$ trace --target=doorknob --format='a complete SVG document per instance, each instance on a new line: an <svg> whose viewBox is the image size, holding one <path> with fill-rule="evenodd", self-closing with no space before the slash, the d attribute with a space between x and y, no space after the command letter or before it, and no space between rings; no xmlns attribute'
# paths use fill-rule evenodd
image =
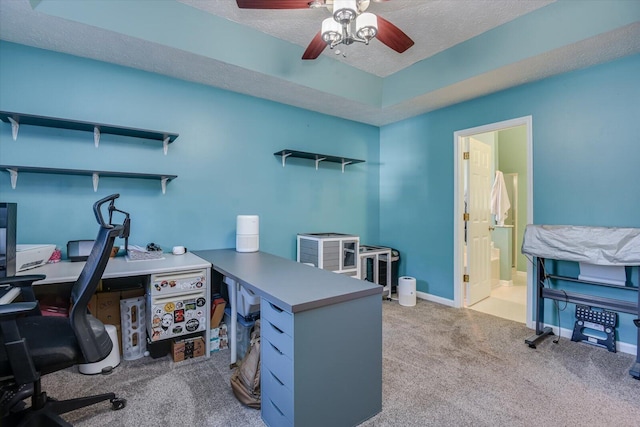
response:
<svg viewBox="0 0 640 427"><path fill-rule="evenodd" d="M491 231L495 230L495 227L489 226L489 231Z"/></svg>

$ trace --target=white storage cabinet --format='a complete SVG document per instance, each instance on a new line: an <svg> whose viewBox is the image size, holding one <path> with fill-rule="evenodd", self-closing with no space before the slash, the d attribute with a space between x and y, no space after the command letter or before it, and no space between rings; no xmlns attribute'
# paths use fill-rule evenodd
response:
<svg viewBox="0 0 640 427"><path fill-rule="evenodd" d="M347 234L335 233L305 233L297 235L297 261L301 263L309 263L319 268L354 277L359 278L359 236Z"/></svg>

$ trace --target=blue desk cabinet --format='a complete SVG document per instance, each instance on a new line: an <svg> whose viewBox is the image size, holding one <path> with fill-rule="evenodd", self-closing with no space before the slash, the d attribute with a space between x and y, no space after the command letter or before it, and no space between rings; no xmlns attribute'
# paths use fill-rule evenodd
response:
<svg viewBox="0 0 640 427"><path fill-rule="evenodd" d="M261 300L261 340L262 418L268 426L351 426L359 424L377 413L381 410L382 381L381 324L381 296L375 295L293 314L281 309L266 298Z"/></svg>

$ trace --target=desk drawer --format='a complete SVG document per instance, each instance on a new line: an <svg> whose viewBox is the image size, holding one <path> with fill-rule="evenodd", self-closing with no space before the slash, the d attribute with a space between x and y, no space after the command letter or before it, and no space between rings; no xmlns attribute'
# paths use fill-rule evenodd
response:
<svg viewBox="0 0 640 427"><path fill-rule="evenodd" d="M281 410L272 400L267 397L263 396L261 407L261 414L264 421L268 426L273 427L293 427L293 422L286 418L284 414Z"/></svg>
<svg viewBox="0 0 640 427"><path fill-rule="evenodd" d="M294 387L293 376L293 361L282 352L272 343L265 339L261 343L261 348L262 364L264 371L269 370L288 388L293 391Z"/></svg>
<svg viewBox="0 0 640 427"><path fill-rule="evenodd" d="M293 360L293 338L285 333L271 322L263 317L261 325L261 336L266 340L275 345L280 351Z"/></svg>
<svg viewBox="0 0 640 427"><path fill-rule="evenodd" d="M293 421L294 406L293 405L293 393L280 381L276 375L272 373L269 369L262 370L262 388L261 392L264 399L269 399L278 407L281 412L288 420Z"/></svg>
<svg viewBox="0 0 640 427"><path fill-rule="evenodd" d="M274 304L263 298L261 305L261 317L268 320L279 329L293 338L293 315Z"/></svg>

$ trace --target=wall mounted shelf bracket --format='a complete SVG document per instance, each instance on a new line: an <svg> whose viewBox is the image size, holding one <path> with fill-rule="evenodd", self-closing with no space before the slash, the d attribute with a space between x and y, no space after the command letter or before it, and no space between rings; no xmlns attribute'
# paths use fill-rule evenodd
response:
<svg viewBox="0 0 640 427"><path fill-rule="evenodd" d="M13 168L8 168L7 170L10 174L10 180L12 189L15 189L16 187L18 175L18 173L17 169Z"/></svg>
<svg viewBox="0 0 640 427"><path fill-rule="evenodd" d="M168 177L163 177L162 176L161 181L162 194L166 194L166 186L169 179Z"/></svg>
<svg viewBox="0 0 640 427"><path fill-rule="evenodd" d="M315 160L315 169L318 170L319 163L324 160L326 160L326 157L321 157L323 158L317 157Z"/></svg>
<svg viewBox="0 0 640 427"><path fill-rule="evenodd" d="M15 142L17 139L19 128L19 122L18 122L14 119L12 117L8 117L9 122L11 123L12 131L12 137Z"/></svg>
<svg viewBox="0 0 640 427"><path fill-rule="evenodd" d="M292 155L292 153L288 152L287 154L284 150L281 154L282 160L282 164L283 168L285 167L286 163L286 158Z"/></svg>

